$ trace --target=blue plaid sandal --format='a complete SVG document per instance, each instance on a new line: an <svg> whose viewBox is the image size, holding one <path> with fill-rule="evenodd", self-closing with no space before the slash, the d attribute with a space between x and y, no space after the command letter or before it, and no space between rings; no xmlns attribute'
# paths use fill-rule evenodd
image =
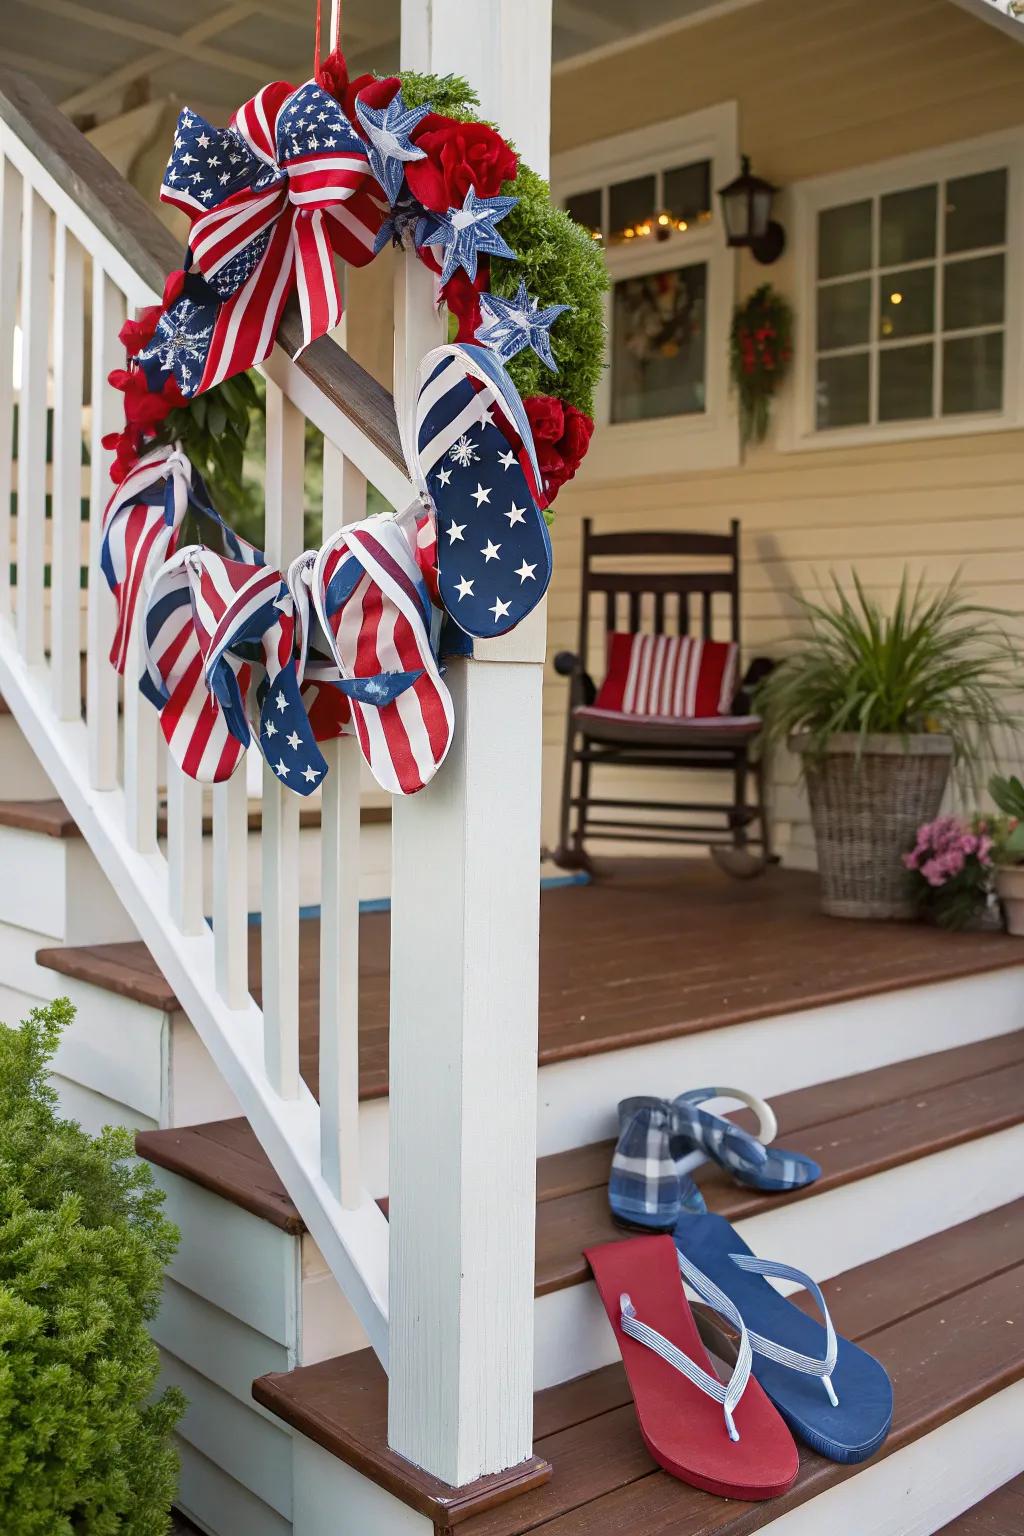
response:
<svg viewBox="0 0 1024 1536"><path fill-rule="evenodd" d="M679 1217L674 1233L682 1276L699 1297L733 1326L736 1313L741 1314L753 1353L752 1374L795 1435L823 1457L848 1465L866 1460L880 1447L889 1433L893 1409L892 1383L882 1365L864 1350L836 1334L821 1289L807 1274L787 1264L758 1259L724 1216L695 1212ZM769 1277L797 1283L814 1298L822 1317L821 1323L796 1306L769 1283ZM735 1341L704 1313L699 1322L705 1343L726 1360L735 1352Z"/></svg>
<svg viewBox="0 0 1024 1536"><path fill-rule="evenodd" d="M608 1197L614 1218L623 1225L651 1231L672 1231L682 1212L705 1209L703 1199L688 1175L699 1165L713 1160L740 1184L765 1191L783 1192L807 1186L820 1176L820 1165L804 1155L768 1145L778 1132L776 1118L766 1101L732 1087L709 1087L689 1091L670 1101L647 1096L624 1099L618 1107L620 1133L613 1158ZM715 1099L736 1099L753 1109L759 1121L756 1137L726 1119L698 1107Z"/></svg>

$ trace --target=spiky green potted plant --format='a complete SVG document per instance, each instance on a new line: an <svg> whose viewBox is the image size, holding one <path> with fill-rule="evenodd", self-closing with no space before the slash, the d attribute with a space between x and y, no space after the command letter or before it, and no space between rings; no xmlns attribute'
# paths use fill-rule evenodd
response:
<svg viewBox="0 0 1024 1536"><path fill-rule="evenodd" d="M855 575L849 592L833 576L834 600L826 604L800 600L806 625L801 644L776 667L758 690L757 706L766 721L765 742L788 741L801 758L815 833L824 912L844 917L909 919L914 913L900 856L913 842L917 828L937 815L952 768L970 785L995 729L1014 722L1006 701L1016 673L1013 652L996 612L967 600L957 578L930 596L922 579L912 589L905 571L891 612L884 612Z"/></svg>
<svg viewBox="0 0 1024 1536"><path fill-rule="evenodd" d="M989 780L989 792L996 805L1007 819L998 829L995 841L996 853L996 892L1002 904L1007 930L1011 934L1024 937L1024 785L1017 776L1006 777L995 775Z"/></svg>

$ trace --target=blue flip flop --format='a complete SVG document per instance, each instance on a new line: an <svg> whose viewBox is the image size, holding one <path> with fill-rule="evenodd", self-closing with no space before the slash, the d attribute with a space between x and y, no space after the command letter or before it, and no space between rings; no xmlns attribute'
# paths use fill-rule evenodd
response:
<svg viewBox="0 0 1024 1536"><path fill-rule="evenodd" d="M717 1312L730 1319L738 1312L742 1316L753 1352L752 1373L795 1435L821 1455L838 1463L851 1464L866 1460L881 1446L889 1433L893 1410L892 1384L882 1365L864 1350L835 1333L821 1289L808 1275L786 1264L757 1258L725 1217L706 1212L680 1216L674 1232L681 1272L692 1289ZM767 1277L796 1282L812 1295L824 1320L820 1323L774 1289Z"/></svg>
<svg viewBox="0 0 1024 1536"><path fill-rule="evenodd" d="M766 1101L731 1087L709 1087L689 1091L671 1101L646 1096L624 1099L618 1106L620 1134L613 1158L608 1197L614 1217L623 1224L654 1231L672 1231L682 1211L704 1211L704 1201L689 1176L693 1169L710 1159L742 1185L770 1192L783 1192L807 1186L820 1176L820 1165L802 1154L767 1145L777 1134L777 1121ZM738 1099L754 1110L759 1121L757 1138L726 1119L698 1107L714 1099Z"/></svg>
<svg viewBox="0 0 1024 1536"><path fill-rule="evenodd" d="M420 493L433 505L437 520L438 588L445 609L457 626L473 638L490 638L507 633L525 618L542 599L551 578L552 554L547 526L518 455L520 445L536 486L542 483L532 432L520 398L511 378L490 349L472 344L451 344L431 350L419 365L413 467Z"/></svg>

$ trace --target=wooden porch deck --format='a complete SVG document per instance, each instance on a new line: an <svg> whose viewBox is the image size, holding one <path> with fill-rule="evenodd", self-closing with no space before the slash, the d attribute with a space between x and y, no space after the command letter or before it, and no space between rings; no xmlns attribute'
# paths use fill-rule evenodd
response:
<svg viewBox="0 0 1024 1536"><path fill-rule="evenodd" d="M885 992L1024 964L1024 943L1001 934L951 934L916 924L861 923L824 917L817 909L817 880L812 874L776 868L750 882L732 881L711 865L696 861L636 860L608 866L610 873L589 885L551 888L542 893L539 1061L541 1065ZM361 1097L387 1094L389 915L368 913L361 918L360 1003ZM167 1011L177 1008L177 999L142 942L40 951L40 963ZM302 1071L315 1093L318 1030L319 920L303 920L300 939ZM259 928L250 933L250 975L255 995L259 995L260 957Z"/></svg>

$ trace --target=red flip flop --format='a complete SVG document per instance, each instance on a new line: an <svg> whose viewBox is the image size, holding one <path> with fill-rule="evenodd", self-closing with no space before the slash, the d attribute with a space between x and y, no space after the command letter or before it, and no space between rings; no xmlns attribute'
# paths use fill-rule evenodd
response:
<svg viewBox="0 0 1024 1536"><path fill-rule="evenodd" d="M750 1345L738 1311L731 1320L740 1332L740 1351L729 1384L722 1383L700 1338L684 1290L673 1237L659 1234L609 1243L585 1251L622 1355L645 1446L659 1465L676 1478L713 1494L744 1500L763 1500L780 1495L794 1482L798 1469L798 1451L789 1429L750 1373Z"/></svg>

